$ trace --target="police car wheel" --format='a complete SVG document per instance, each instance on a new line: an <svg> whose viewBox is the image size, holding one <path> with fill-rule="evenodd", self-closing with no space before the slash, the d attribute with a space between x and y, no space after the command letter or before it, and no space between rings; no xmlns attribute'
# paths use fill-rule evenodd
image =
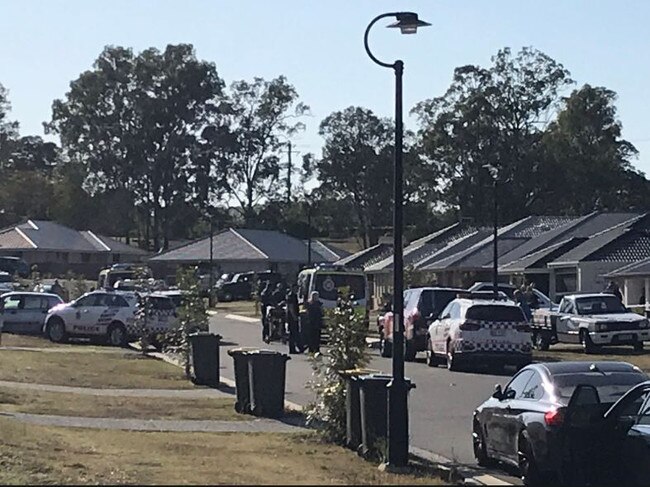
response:
<svg viewBox="0 0 650 487"><path fill-rule="evenodd" d="M126 330L122 324L110 324L107 334L107 340L108 344L112 346L121 347L126 344Z"/></svg>
<svg viewBox="0 0 650 487"><path fill-rule="evenodd" d="M426 363L430 367L436 367L438 364L438 360L433 351L432 348L429 337L427 337Z"/></svg>
<svg viewBox="0 0 650 487"><path fill-rule="evenodd" d="M458 359L455 352L454 353L453 347L449 342L447 345L447 369L450 371L460 371L461 367Z"/></svg>
<svg viewBox="0 0 650 487"><path fill-rule="evenodd" d="M589 334L585 329L580 332L580 340L583 346L584 352L587 354L592 354L596 352L598 348L593 342Z"/></svg>
<svg viewBox="0 0 650 487"><path fill-rule="evenodd" d="M54 317L48 322L47 331L48 338L53 342L60 343L65 342L67 339L64 322L58 317Z"/></svg>

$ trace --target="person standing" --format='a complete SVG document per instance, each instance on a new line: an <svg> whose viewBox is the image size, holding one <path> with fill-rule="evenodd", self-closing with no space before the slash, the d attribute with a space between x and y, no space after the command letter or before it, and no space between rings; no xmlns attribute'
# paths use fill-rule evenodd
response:
<svg viewBox="0 0 650 487"><path fill-rule="evenodd" d="M271 302L271 296L270 283L267 281L265 284L263 289L260 294L261 307L262 319L262 338L264 342L268 343L269 339L269 326L267 313L267 309Z"/></svg>
<svg viewBox="0 0 650 487"><path fill-rule="evenodd" d="M618 286L614 281L610 281L607 286L605 290L605 292L615 295L621 302L622 304L623 300L623 297L621 292Z"/></svg>
<svg viewBox="0 0 650 487"><path fill-rule="evenodd" d="M528 322L532 321L532 312L524 294L518 289L514 291L514 295L515 301L522 310Z"/></svg>
<svg viewBox="0 0 650 487"><path fill-rule="evenodd" d="M309 342L308 344L310 353L319 353L320 349L321 332L323 324L323 313L322 304L319 298L319 294L317 291L313 291L307 304L307 310L309 333L308 332Z"/></svg>
<svg viewBox="0 0 650 487"><path fill-rule="evenodd" d="M289 290L286 296L286 314L289 336L288 341L289 353L292 354L302 353L303 349L300 338L299 317L299 309L298 304L297 289L294 284Z"/></svg>

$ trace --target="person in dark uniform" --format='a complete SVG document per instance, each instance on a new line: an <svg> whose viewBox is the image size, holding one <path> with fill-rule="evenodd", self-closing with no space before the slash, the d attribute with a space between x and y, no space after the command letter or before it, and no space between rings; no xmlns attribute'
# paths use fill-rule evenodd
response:
<svg viewBox="0 0 650 487"><path fill-rule="evenodd" d="M310 353L319 353L320 349L321 332L323 324L323 313L322 304L319 298L319 294L317 291L313 291L307 304L307 312L309 332L309 341L308 345Z"/></svg>
<svg viewBox="0 0 650 487"><path fill-rule="evenodd" d="M300 334L299 319L299 311L297 291L296 286L291 286L286 296L286 308L287 312L286 316L288 327L289 337L288 341L289 351L290 354L302 353L303 351L302 342Z"/></svg>
<svg viewBox="0 0 650 487"><path fill-rule="evenodd" d="M268 343L269 330L269 326L267 314L267 308L271 302L271 296L270 283L267 281L265 284L263 289L260 294L261 307L262 319L262 338L264 342Z"/></svg>

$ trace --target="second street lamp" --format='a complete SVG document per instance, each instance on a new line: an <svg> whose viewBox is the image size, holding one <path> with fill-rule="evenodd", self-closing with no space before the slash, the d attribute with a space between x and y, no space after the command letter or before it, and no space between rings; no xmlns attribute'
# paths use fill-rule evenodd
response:
<svg viewBox="0 0 650 487"><path fill-rule="evenodd" d="M487 169L493 179L493 187L494 191L493 196L493 286L494 298L498 299L499 295L498 282L498 187L499 169L495 166L491 164L484 164L483 167Z"/></svg>
<svg viewBox="0 0 650 487"><path fill-rule="evenodd" d="M364 43L367 54L376 64L394 70L396 83L395 90L395 136L394 189L393 248L394 252L393 263L394 284L393 289L393 339L392 380L389 385L388 402L388 464L395 467L405 466L408 461L408 415L407 406L408 388L404 375L403 275L403 253L402 244L403 222L403 120L402 89L403 61L397 60L392 63L383 62L376 58L370 50L368 42L368 36L371 28L379 20L393 16L397 21L386 27L399 28L402 34L415 34L418 28L431 25L420 20L417 14L412 12L394 12L379 15L372 20L366 29L364 37Z"/></svg>

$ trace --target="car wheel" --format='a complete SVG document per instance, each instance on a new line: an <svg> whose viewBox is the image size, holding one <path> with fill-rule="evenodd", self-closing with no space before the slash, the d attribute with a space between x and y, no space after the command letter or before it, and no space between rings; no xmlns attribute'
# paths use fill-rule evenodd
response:
<svg viewBox="0 0 650 487"><path fill-rule="evenodd" d="M67 335L65 329L65 325L62 319L57 317L55 317L49 320L47 328L47 335L50 341L57 343L63 343L67 341Z"/></svg>
<svg viewBox="0 0 650 487"><path fill-rule="evenodd" d="M518 445L518 465L521 479L524 485L529 486L537 486L541 485L541 477L534 458L531 447L526 434L522 433L519 438Z"/></svg>
<svg viewBox="0 0 650 487"><path fill-rule="evenodd" d="M543 333L535 333L533 336L533 342L536 350L541 351L547 351L549 348L550 343Z"/></svg>
<svg viewBox="0 0 650 487"><path fill-rule="evenodd" d="M127 341L127 337L125 327L119 323L115 323L110 325L107 332L107 336L106 340L109 345L117 347L121 347L125 346Z"/></svg>
<svg viewBox="0 0 650 487"><path fill-rule="evenodd" d="M389 341L382 337L380 343L380 355L385 358L389 358L392 357L392 342Z"/></svg>
<svg viewBox="0 0 650 487"><path fill-rule="evenodd" d="M598 347L594 344L589 334L586 330L580 330L580 340L583 346L583 349L586 354L592 354L596 352Z"/></svg>
<svg viewBox="0 0 650 487"><path fill-rule="evenodd" d="M431 342L429 337L427 336L426 358L426 364L430 367L436 367L438 364L438 360L433 351L432 348Z"/></svg>
<svg viewBox="0 0 650 487"><path fill-rule="evenodd" d="M459 361L456 354L453 349L451 342L447 341L447 348L446 359L447 369L450 371L459 371L461 370Z"/></svg>
<svg viewBox="0 0 650 487"><path fill-rule="evenodd" d="M492 463L491 459L488 454L483 431L480 425L477 421L474 421L473 433L472 434L473 444L473 448L474 456L479 466L486 467L490 466Z"/></svg>
<svg viewBox="0 0 650 487"><path fill-rule="evenodd" d="M644 349L644 343L641 341L634 343L634 350L638 352L642 352Z"/></svg>

